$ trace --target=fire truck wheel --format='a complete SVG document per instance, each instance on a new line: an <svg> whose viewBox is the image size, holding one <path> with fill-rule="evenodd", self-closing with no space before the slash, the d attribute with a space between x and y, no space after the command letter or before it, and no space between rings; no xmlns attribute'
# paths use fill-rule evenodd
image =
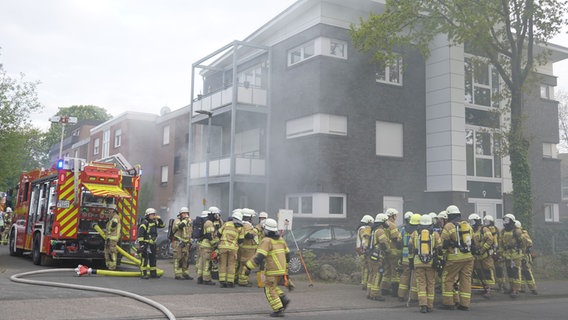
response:
<svg viewBox="0 0 568 320"><path fill-rule="evenodd" d="M40 238L39 234L35 234L34 237L32 248L32 260L35 265L41 265L41 260L40 243Z"/></svg>
<svg viewBox="0 0 568 320"><path fill-rule="evenodd" d="M12 229L12 232L10 232L9 239L9 251L11 256L20 256L23 254L23 250L21 249L17 249L16 247L15 234L15 233Z"/></svg>

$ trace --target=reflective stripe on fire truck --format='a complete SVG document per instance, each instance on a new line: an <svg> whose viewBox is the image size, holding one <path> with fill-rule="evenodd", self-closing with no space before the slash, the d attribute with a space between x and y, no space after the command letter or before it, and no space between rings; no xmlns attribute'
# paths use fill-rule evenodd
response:
<svg viewBox="0 0 568 320"><path fill-rule="evenodd" d="M83 184L93 195L106 197L107 196L116 196L126 198L130 198L131 196L130 194L122 189L118 186L114 185L109 185L97 184L85 183Z"/></svg>

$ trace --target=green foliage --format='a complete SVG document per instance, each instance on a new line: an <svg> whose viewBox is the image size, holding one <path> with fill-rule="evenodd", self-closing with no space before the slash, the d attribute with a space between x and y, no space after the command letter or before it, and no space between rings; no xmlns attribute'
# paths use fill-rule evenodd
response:
<svg viewBox="0 0 568 320"><path fill-rule="evenodd" d="M335 253L336 254L325 255L321 257L317 260L317 265L320 266L324 264L328 264L334 267L339 274L351 275L353 273L358 271L359 263L354 255L342 255Z"/></svg>
<svg viewBox="0 0 568 320"><path fill-rule="evenodd" d="M41 161L42 153L37 147L43 140L43 135L39 130L32 128L30 118L30 113L40 111L43 107L38 101L36 90L38 82L26 82L22 74L18 80L10 77L4 69L2 64L0 64L0 151L0 173L0 190L5 190L14 186L19 177L20 173L29 169L35 166Z"/></svg>
<svg viewBox="0 0 568 320"><path fill-rule="evenodd" d="M506 86L510 101L507 107L511 115L511 132L508 136L508 146L511 157L511 167L513 186L514 213L529 223L528 230L532 221L532 204L530 180L530 168L528 162L528 140L523 137L522 114L522 92L527 80L537 65L545 64L550 52L547 50L535 49L535 46L544 45L566 25L566 16L568 5L567 0L544 0L540 1L512 0L508 1L488 0L477 1L463 0L387 0L384 12L370 15L368 19L362 20L359 26L351 26L351 35L354 45L362 51L373 55L374 59L378 61L393 62L396 51L406 51L409 47L418 50L427 58L430 53L430 45L440 37L446 36L450 45L464 45L467 52L487 58L496 69Z"/></svg>

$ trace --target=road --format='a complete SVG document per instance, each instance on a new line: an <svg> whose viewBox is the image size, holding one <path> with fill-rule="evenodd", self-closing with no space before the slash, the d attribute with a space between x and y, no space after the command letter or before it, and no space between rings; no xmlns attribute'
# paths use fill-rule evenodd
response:
<svg viewBox="0 0 568 320"><path fill-rule="evenodd" d="M60 270L55 273L27 276L26 279L110 288L139 294L161 304L178 319L266 319L270 311L262 290L256 287L225 289L215 286L200 286L194 281L174 281L171 260L159 260L159 267L165 270L165 275L160 279L143 280L138 278L94 276L77 276L72 270L77 263L62 263L55 267L41 267L33 265L29 257L10 257L4 245L0 250L0 319L6 320L39 319L54 320L77 319L167 319L164 314L153 307L127 297L98 292L18 283L9 280L13 274L36 270ZM388 317L392 320L419 318L455 319L460 318L466 319L495 318L513 318L517 320L532 319L566 319L564 307L568 301L567 281L543 283L541 287L544 294L537 296L525 295L514 301L503 295L496 295L493 301L486 301L478 295L474 296L471 312L434 310L432 314L420 314L417 307L406 307L395 299L389 297L385 303L367 300L357 285L315 282L311 287L307 281L300 278L296 280L297 289L287 294L293 300L286 314L286 319L343 320L372 319Z"/></svg>

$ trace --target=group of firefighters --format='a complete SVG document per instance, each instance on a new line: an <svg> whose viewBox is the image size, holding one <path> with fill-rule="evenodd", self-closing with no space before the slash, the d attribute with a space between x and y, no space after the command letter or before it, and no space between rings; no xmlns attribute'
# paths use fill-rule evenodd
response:
<svg viewBox="0 0 568 320"><path fill-rule="evenodd" d="M404 213L404 224L399 228L395 223L398 211L390 208L374 216L364 215L357 233L357 251L362 271L361 285L367 293L367 299L383 301L388 294L408 303L417 301L421 312L426 313L433 311L436 283L440 287L442 296L440 309L452 310L457 309L466 311L470 308L472 285L482 288L484 298L491 298L493 289L510 294L511 298L516 298L525 283L532 294L537 294L536 285L531 267L533 258L532 241L527 231L522 229L521 223L511 214L506 214L503 219L503 230L498 229L492 216L488 215L482 218L478 214L472 213L465 220L457 206L451 205L439 213L420 214L411 212Z"/></svg>
<svg viewBox="0 0 568 320"><path fill-rule="evenodd" d="M274 317L281 317L290 300L278 286L281 282L291 289L293 284L286 277L289 258L289 249L279 233L276 220L268 218L267 212L260 212L258 222L255 226L252 218L256 216L255 210L246 208L233 210L230 218L226 221L221 220L221 211L216 207L211 207L207 210L202 211L200 216L192 220L188 207L181 207L171 227L174 273L176 280L193 280L189 273L189 257L192 245L197 245L197 283L201 285L215 285L212 274L217 274L221 288L232 288L238 286L251 287L249 277L251 270L258 269L257 274L260 278L268 301L273 311L270 315ZM141 279L159 278L156 266L156 240L159 228L164 228L165 224L154 208L149 208L145 211L144 220L138 225L138 252L141 257ZM116 266L116 248L120 227L120 221L115 207L111 207L108 211L110 215L106 228L105 259L108 269L114 270Z"/></svg>

